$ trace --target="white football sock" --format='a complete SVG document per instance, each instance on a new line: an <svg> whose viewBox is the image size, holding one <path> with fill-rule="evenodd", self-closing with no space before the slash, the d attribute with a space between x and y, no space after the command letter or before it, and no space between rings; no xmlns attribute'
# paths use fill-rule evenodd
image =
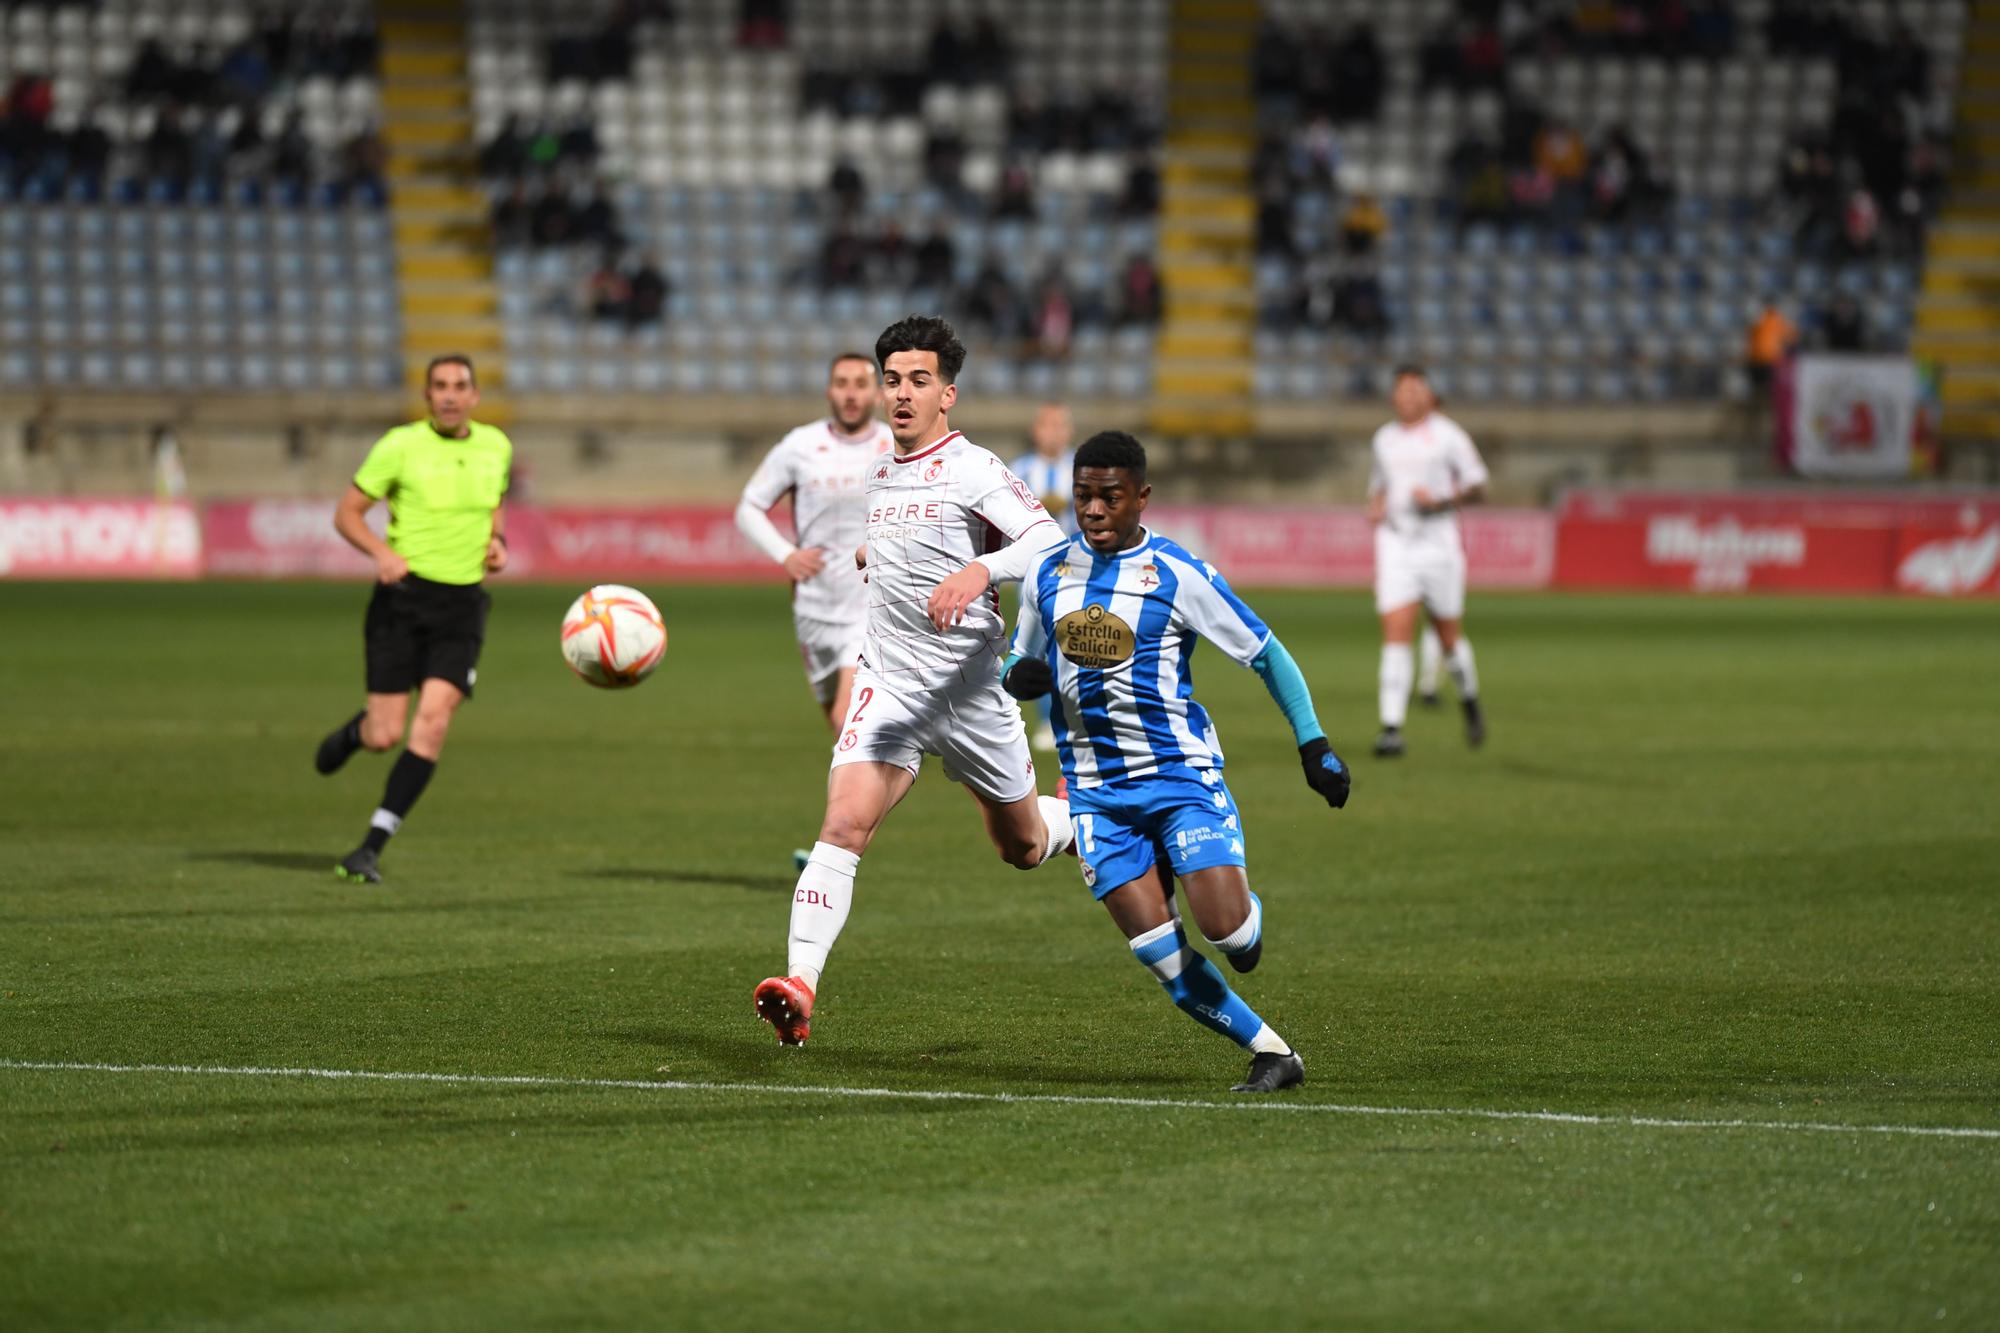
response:
<svg viewBox="0 0 2000 1333"><path fill-rule="evenodd" d="M1038 805L1048 831L1049 841L1039 864L1046 864L1069 847L1073 838L1073 826L1068 803L1053 796L1039 796Z"/></svg>
<svg viewBox="0 0 2000 1333"><path fill-rule="evenodd" d="M791 911L788 947L788 975L798 976L816 991L831 948L843 928L851 908L855 875L860 858L857 854L824 842L816 842L796 887Z"/></svg>
<svg viewBox="0 0 2000 1333"><path fill-rule="evenodd" d="M1250 896L1249 911L1240 926L1222 939L1208 938L1209 943L1224 954L1238 954L1249 948L1258 938L1261 927L1261 903L1253 892Z"/></svg>
<svg viewBox="0 0 2000 1333"><path fill-rule="evenodd" d="M1249 1049L1255 1054L1268 1053L1289 1054L1293 1051L1289 1044L1266 1022L1249 1042Z"/></svg>
<svg viewBox="0 0 2000 1333"><path fill-rule="evenodd" d="M1438 693L1439 678L1443 655L1441 640L1434 626L1426 622L1419 641L1417 684L1418 692L1427 696Z"/></svg>
<svg viewBox="0 0 2000 1333"><path fill-rule="evenodd" d="M1468 639L1461 634L1456 644L1447 665L1460 698L1467 701L1475 700L1478 696L1478 682L1473 651Z"/></svg>
<svg viewBox="0 0 2000 1333"><path fill-rule="evenodd" d="M1400 728L1406 720L1413 672L1412 650L1408 644L1387 643L1382 647L1379 674L1379 696L1380 718L1383 726Z"/></svg>

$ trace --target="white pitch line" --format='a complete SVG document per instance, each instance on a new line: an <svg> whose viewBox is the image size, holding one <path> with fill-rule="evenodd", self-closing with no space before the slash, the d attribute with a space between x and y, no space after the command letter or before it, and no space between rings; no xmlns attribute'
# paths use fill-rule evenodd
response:
<svg viewBox="0 0 2000 1333"><path fill-rule="evenodd" d="M307 1068L55 1062L0 1059L0 1070L282 1078L474 1086L729 1093L774 1096L879 1099L1013 1105L1051 1105L1253 1113L1257 1112L1405 1118L1443 1118L1677 1130L1732 1130L2000 1140L2000 1128L1624 1116L1587 1113L1471 1108L1394 1107L1274 1100L1265 1098L1225 1101L1187 1099L740 1083L686 1080L617 1079Z"/></svg>

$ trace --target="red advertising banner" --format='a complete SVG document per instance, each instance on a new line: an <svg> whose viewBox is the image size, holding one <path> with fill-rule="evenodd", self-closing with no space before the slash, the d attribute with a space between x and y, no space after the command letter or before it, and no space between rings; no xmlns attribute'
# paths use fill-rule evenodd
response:
<svg viewBox="0 0 2000 1333"><path fill-rule="evenodd" d="M1185 507L1162 506L1148 511L1149 526L1217 566L1231 583L1245 586L1362 587L1373 585L1374 529L1362 508L1268 508L1245 506ZM1468 558L1468 581L1473 587L1498 588L1548 587L1554 566L1555 526L1551 515L1538 510L1480 510L1462 513L1460 523Z"/></svg>
<svg viewBox="0 0 2000 1333"><path fill-rule="evenodd" d="M736 527L732 507L586 508L559 506L509 512L510 559L522 560L521 573L547 578L760 581L784 581L784 571L747 540Z"/></svg>
<svg viewBox="0 0 2000 1333"><path fill-rule="evenodd" d="M1568 496L1559 511L1555 586L1572 588L1859 593L1903 592L1942 596L1993 595L2000 556L2000 495L1770 492L1706 493L1582 491Z"/></svg>
<svg viewBox="0 0 2000 1333"><path fill-rule="evenodd" d="M202 571L201 529L194 506L185 502L136 499L0 498L0 577L55 579L178 579L198 577Z"/></svg>
<svg viewBox="0 0 2000 1333"><path fill-rule="evenodd" d="M371 562L342 539L333 529L334 502L308 499L261 499L211 502L203 507L203 530L208 574L229 577L367 577L374 571ZM380 533L384 522L379 509L370 513L371 525Z"/></svg>

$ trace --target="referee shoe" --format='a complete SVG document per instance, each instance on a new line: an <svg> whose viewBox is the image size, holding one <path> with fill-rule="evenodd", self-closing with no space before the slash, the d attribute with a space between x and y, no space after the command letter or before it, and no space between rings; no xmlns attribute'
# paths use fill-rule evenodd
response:
<svg viewBox="0 0 2000 1333"><path fill-rule="evenodd" d="M382 879L377 852L364 844L356 849L338 863L334 869L336 876L348 882L361 883L380 883Z"/></svg>

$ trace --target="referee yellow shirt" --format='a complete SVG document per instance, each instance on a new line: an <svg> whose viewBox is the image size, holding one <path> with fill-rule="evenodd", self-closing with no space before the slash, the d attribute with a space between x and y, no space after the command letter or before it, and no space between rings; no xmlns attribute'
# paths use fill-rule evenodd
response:
<svg viewBox="0 0 2000 1333"><path fill-rule="evenodd" d="M464 585L481 583L495 512L505 497L511 462L512 444L502 430L472 421L465 439L443 437L425 420L394 428L376 442L354 478L354 484L372 499L386 500L389 506L388 545L407 561L413 574L435 582Z"/></svg>

